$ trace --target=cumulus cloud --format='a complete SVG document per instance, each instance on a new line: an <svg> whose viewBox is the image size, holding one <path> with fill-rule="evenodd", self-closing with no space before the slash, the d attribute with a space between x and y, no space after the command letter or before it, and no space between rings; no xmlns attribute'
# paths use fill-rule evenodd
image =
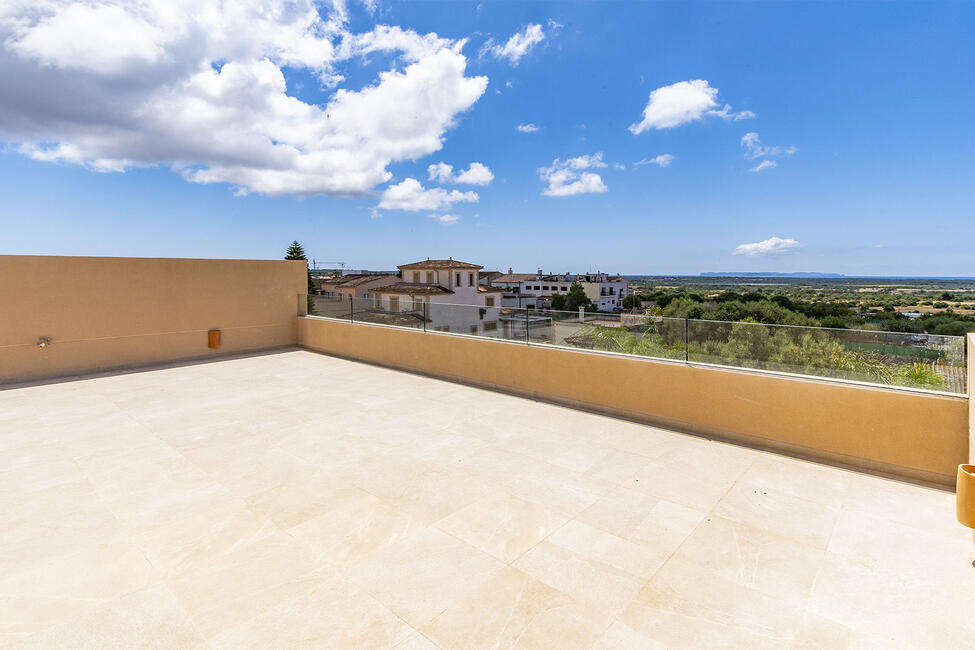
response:
<svg viewBox="0 0 975 650"><path fill-rule="evenodd" d="M486 91L487 77L467 75L464 43L386 25L358 34L349 31L346 3L336 0L320 13L316 0L297 0L271 5L261 0L107 0L96 3L44 0L5 4L0 13L0 138L23 154L39 160L83 165L98 171L121 171L134 167L166 165L193 183L230 183L242 194L364 196L391 179L388 165L440 151L446 134ZM289 94L284 69L306 70L329 88L342 84L344 67L373 52L387 53L391 65L370 84L356 89L338 87L325 103L306 102Z"/></svg>
<svg viewBox="0 0 975 650"><path fill-rule="evenodd" d="M585 155L564 160L556 158L551 166L538 168L538 176L549 185L541 193L547 196L567 196L588 193L605 193L608 189L599 174L587 170L607 167L602 159L603 153L598 153L591 155Z"/></svg>
<svg viewBox="0 0 975 650"><path fill-rule="evenodd" d="M382 194L378 208L383 209L414 211L433 211L445 209L458 202L476 202L480 199L474 191L462 192L455 190L448 191L442 188L424 188L419 181L413 178L407 178L401 182L387 187Z"/></svg>
<svg viewBox="0 0 975 650"><path fill-rule="evenodd" d="M777 163L772 160L765 159L755 166L749 169L752 172L759 172L776 167Z"/></svg>
<svg viewBox="0 0 975 650"><path fill-rule="evenodd" d="M497 59L506 61L516 67L522 58L529 53L533 47L544 40L547 36L545 28L540 24L529 24L521 31L515 34L503 43L496 43L493 38L486 41L480 52L481 57L490 56ZM549 34L557 31L562 25L549 19L547 27Z"/></svg>
<svg viewBox="0 0 975 650"><path fill-rule="evenodd" d="M766 146L761 143L759 136L756 132L749 132L742 137L740 143L744 150L744 157L750 160L763 157L787 157L797 153L797 147L793 145L785 146Z"/></svg>
<svg viewBox="0 0 975 650"><path fill-rule="evenodd" d="M670 165L676 158L673 154L660 154L652 158L643 159L633 163L634 166L655 165L662 168Z"/></svg>
<svg viewBox="0 0 975 650"><path fill-rule="evenodd" d="M452 166L442 162L428 165L428 179L443 183L474 185L488 185L494 179L494 175L486 165L478 162L472 162L468 169L454 173Z"/></svg>
<svg viewBox="0 0 975 650"><path fill-rule="evenodd" d="M628 129L636 135L652 129L666 129L701 120L708 115L734 121L756 117L752 111L733 112L730 105L719 106L717 102L718 89L710 86L708 81L699 79L679 82L653 90L650 94L640 122L632 124Z"/></svg>
<svg viewBox="0 0 975 650"><path fill-rule="evenodd" d="M515 130L521 133L534 133L540 130L538 126L533 123L528 123L526 124L518 124L515 128Z"/></svg>
<svg viewBox="0 0 975 650"><path fill-rule="evenodd" d="M741 244L734 249L733 254L736 255L755 256L764 255L779 255L793 252L801 247L801 243L795 239L773 237L759 242Z"/></svg>
<svg viewBox="0 0 975 650"><path fill-rule="evenodd" d="M441 225L447 226L456 224L459 220L459 216L452 214L444 214L440 215L434 214L429 214L428 218L435 220Z"/></svg>

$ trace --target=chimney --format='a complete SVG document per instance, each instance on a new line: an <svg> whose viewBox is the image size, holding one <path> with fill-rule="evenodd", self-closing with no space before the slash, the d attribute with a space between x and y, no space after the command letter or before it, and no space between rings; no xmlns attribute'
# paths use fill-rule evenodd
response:
<svg viewBox="0 0 975 650"><path fill-rule="evenodd" d="M509 266L508 272L506 272L510 275L513 274L513 270L512 267Z"/></svg>
<svg viewBox="0 0 975 650"><path fill-rule="evenodd" d="M540 267L537 272L538 275L543 275L543 271Z"/></svg>

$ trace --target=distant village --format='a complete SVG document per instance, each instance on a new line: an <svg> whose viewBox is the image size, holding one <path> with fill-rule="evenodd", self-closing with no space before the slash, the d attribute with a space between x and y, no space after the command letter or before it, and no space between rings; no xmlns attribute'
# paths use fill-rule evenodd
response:
<svg viewBox="0 0 975 650"><path fill-rule="evenodd" d="M629 293L629 282L618 274L613 275L601 272L581 274L563 273L546 273L539 269L534 273L515 273L510 267L507 272L483 270L483 266L449 258L424 260L398 266L398 272L382 272L343 269L340 273L331 275L315 274L312 279L321 295L326 298L372 301L374 307L388 312L413 311L423 304L450 304L544 310L564 308L566 300L574 284L578 284L592 305L586 308L593 311L614 312L623 309L623 300Z"/></svg>

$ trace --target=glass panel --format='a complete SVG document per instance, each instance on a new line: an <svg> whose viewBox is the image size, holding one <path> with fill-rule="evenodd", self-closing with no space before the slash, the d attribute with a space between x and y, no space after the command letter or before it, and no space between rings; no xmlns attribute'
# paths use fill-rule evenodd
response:
<svg viewBox="0 0 975 650"><path fill-rule="evenodd" d="M433 303L429 304L427 331L445 332L483 337L517 340L524 340L523 327L519 327L517 320L512 321L512 313L516 314L518 310L499 307L483 307L472 305Z"/></svg>
<svg viewBox="0 0 975 650"><path fill-rule="evenodd" d="M513 307L487 307L429 302L430 296L399 294L357 299L311 295L298 295L298 315L320 316L440 332L649 357L705 363L947 392L965 395L967 378L964 337L954 336L786 326L755 323L688 320L650 316L644 313L585 313Z"/></svg>
<svg viewBox="0 0 975 650"><path fill-rule="evenodd" d="M424 303L406 294L395 295L381 295L377 298L357 298L352 300L353 320L357 322L370 323L420 329L424 328Z"/></svg>
<svg viewBox="0 0 975 650"><path fill-rule="evenodd" d="M551 332L548 340L533 336L533 342L549 343L555 345L658 358L683 360L685 356L684 333L684 320L649 316L642 314L585 313L581 320L578 312L556 311L532 312L551 320Z"/></svg>
<svg viewBox="0 0 975 650"><path fill-rule="evenodd" d="M800 327L741 322L692 321L688 322L688 359L693 361L899 386L960 393L965 391L965 362L964 339L960 337L875 331Z"/></svg>
<svg viewBox="0 0 975 650"><path fill-rule="evenodd" d="M314 316L319 316L349 320L350 314L350 305L348 300L341 297L328 297L320 295L309 295L303 296L307 305L307 315Z"/></svg>

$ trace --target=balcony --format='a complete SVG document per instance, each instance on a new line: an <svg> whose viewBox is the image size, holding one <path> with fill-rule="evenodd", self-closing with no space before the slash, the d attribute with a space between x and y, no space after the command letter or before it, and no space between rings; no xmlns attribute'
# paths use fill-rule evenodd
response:
<svg viewBox="0 0 975 650"><path fill-rule="evenodd" d="M295 296L305 284L304 270L287 263L126 260L71 261L77 281L71 288L41 271L66 260L0 258L0 271L17 286L18 329L0 328L0 366L8 383L0 393L0 595L0 646L337 647L714 647L966 646L974 636L975 537L954 521L954 495L947 486L916 481L941 475L968 452L968 397L672 360L660 360L479 336L406 327L315 316L295 317ZM146 283L125 290L124 278L145 277L161 305L135 301ZM206 332L215 327L225 332L221 348L208 349ZM26 336L44 332L51 344L41 349ZM103 293L106 273L118 282L116 294ZM876 473L881 465L901 478Z"/></svg>

